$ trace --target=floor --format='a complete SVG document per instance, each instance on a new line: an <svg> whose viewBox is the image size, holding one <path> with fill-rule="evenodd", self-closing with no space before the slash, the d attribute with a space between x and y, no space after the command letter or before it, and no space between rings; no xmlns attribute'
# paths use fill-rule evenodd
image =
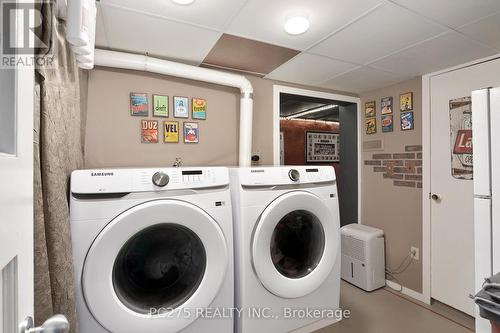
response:
<svg viewBox="0 0 500 333"><path fill-rule="evenodd" d="M329 327L324 328L314 333L436 333L474 333L469 322L452 317L443 315L441 310L415 303L389 290L383 289L370 293L366 293L359 289L342 281L340 302L342 309L351 311L351 317Z"/></svg>

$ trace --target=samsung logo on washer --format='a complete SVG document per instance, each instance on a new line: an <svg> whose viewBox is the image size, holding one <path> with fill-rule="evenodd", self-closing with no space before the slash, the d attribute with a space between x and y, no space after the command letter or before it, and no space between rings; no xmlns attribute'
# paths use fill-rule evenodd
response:
<svg viewBox="0 0 500 333"><path fill-rule="evenodd" d="M257 169L253 169L249 171L252 173L264 173L265 171L266 170L260 169L261 170Z"/></svg>
<svg viewBox="0 0 500 333"><path fill-rule="evenodd" d="M114 176L114 173L112 172L92 172L91 175L93 177L99 177Z"/></svg>

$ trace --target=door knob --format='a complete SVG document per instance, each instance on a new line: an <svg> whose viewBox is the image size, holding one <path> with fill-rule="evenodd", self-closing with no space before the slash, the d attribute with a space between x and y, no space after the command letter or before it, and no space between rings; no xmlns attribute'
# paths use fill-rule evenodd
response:
<svg viewBox="0 0 500 333"><path fill-rule="evenodd" d="M48 319L39 327L32 327L34 326L32 317L28 317L20 324L19 329L19 333L68 333L70 325L67 319L64 315L58 314Z"/></svg>
<svg viewBox="0 0 500 333"><path fill-rule="evenodd" d="M431 199L435 201L439 201L441 200L440 196L434 193L434 194L431 195Z"/></svg>

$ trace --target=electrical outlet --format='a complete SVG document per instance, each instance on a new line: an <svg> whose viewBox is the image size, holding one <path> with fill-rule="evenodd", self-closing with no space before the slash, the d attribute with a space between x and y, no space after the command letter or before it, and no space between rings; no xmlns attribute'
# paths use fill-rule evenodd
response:
<svg viewBox="0 0 500 333"><path fill-rule="evenodd" d="M411 258L415 260L419 260L419 248L415 247L412 246L410 250L411 252Z"/></svg>

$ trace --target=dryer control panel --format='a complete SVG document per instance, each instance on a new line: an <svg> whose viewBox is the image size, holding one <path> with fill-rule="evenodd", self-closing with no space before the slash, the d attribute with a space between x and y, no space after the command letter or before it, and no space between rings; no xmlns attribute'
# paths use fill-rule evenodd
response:
<svg viewBox="0 0 500 333"><path fill-rule="evenodd" d="M228 169L224 167L202 167L200 168L167 168L121 169L83 170L74 171L71 176L71 192L81 194L118 193L138 192L209 188L227 186L229 183Z"/></svg>
<svg viewBox="0 0 500 333"><path fill-rule="evenodd" d="M336 178L334 168L330 166L282 166L278 167L239 168L231 169L231 173L239 173L239 180L242 186L268 186L291 185L303 184L322 183L334 182Z"/></svg>

